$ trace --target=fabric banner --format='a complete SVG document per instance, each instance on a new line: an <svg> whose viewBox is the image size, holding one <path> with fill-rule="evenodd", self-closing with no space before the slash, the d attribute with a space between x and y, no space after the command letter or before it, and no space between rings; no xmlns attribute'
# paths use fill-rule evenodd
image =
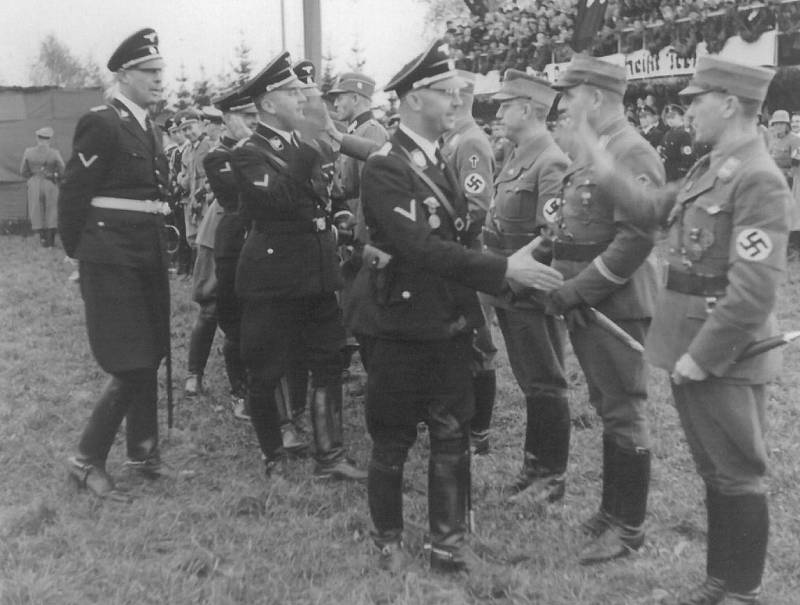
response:
<svg viewBox="0 0 800 605"><path fill-rule="evenodd" d="M664 48L655 56L647 50L638 50L626 55L620 54L609 55L600 59L626 67L629 81L664 77L691 76L694 72L697 57L707 54L705 42L698 43L695 56L689 58L679 57L674 48L670 46ZM729 38L719 56L749 65L770 66L777 66L777 31L764 32L754 43L746 43L738 36ZM548 64L544 70L545 78L554 83L567 66L568 62Z"/></svg>

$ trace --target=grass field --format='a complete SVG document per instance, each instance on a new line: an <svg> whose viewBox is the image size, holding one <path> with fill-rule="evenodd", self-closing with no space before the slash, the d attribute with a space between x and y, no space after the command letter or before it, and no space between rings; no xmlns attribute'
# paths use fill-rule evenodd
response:
<svg viewBox="0 0 800 605"><path fill-rule="evenodd" d="M393 577L375 568L364 485L313 482L311 461L291 462L287 477L266 481L251 425L234 420L229 411L218 338L207 371L208 395L189 400L176 388L176 427L168 434L162 421L163 454L172 466L187 472L175 481L150 483L124 474L122 439L112 451L108 470L137 496L131 505L103 503L71 490L65 479L64 458L71 453L105 377L89 353L83 322L83 307L76 284L66 281L71 269L60 250L41 249L34 238L0 237L0 324L3 328L0 359L0 486L0 605L141 604L455 604L459 603L606 604L666 604L704 575L705 519L700 482L695 473L661 371L652 374L649 405L655 443L647 544L636 556L596 567L582 568L576 560L582 539L575 526L596 509L599 498L600 425L585 401L585 385L574 361L570 358L571 399L574 427L566 499L554 506L505 502L499 493L519 469L524 425L522 398L502 357L491 456L474 460L475 541L510 560L494 572L467 579L453 579L428 572L422 548L426 525L426 442L423 434L406 467L405 504L408 547L417 560L405 577ZM798 388L800 380L800 346L786 350L782 379L769 390L772 532L763 597L769 605L800 604L800 456ZM177 387L184 383L188 334L195 315L187 282L173 278L173 351ZM345 391L346 434L352 457L366 467L370 444L363 427L362 400ZM783 328L800 328L800 264L792 262L789 282L783 287L779 312Z"/></svg>

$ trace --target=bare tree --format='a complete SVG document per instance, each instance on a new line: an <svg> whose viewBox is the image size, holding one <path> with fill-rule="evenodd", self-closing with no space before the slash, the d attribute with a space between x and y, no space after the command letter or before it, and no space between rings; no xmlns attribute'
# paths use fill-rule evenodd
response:
<svg viewBox="0 0 800 605"><path fill-rule="evenodd" d="M50 34L41 41L38 58L31 68L30 74L32 83L36 85L48 85L71 88L92 87L105 85L99 66L90 58L86 60L81 60L74 56L65 43L61 42L54 34Z"/></svg>

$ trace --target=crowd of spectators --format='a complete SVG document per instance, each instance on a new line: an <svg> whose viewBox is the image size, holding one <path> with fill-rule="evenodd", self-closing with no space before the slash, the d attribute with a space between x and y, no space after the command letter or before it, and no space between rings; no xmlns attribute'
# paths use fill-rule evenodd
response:
<svg viewBox="0 0 800 605"><path fill-rule="evenodd" d="M668 45L672 45L680 57L694 56L698 42L705 41L709 53L719 52L729 37L738 35L748 42L755 41L763 32L777 28L782 33L800 32L800 2L784 2L771 0L765 4L732 0L608 0L603 24L588 52L598 57L618 52L627 53L644 48L655 54ZM503 71L509 68L543 70L548 63L568 61L574 52L570 46L576 24L577 0L507 0L494 10L447 22L446 37L459 63L463 68L484 74L493 70Z"/></svg>

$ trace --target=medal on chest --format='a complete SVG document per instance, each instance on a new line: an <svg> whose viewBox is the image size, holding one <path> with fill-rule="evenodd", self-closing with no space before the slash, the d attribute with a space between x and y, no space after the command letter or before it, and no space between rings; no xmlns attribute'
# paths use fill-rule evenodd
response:
<svg viewBox="0 0 800 605"><path fill-rule="evenodd" d="M441 225L441 219L438 213L438 211L440 204L435 198L431 196L422 201L428 211L428 223L431 229L438 229Z"/></svg>

